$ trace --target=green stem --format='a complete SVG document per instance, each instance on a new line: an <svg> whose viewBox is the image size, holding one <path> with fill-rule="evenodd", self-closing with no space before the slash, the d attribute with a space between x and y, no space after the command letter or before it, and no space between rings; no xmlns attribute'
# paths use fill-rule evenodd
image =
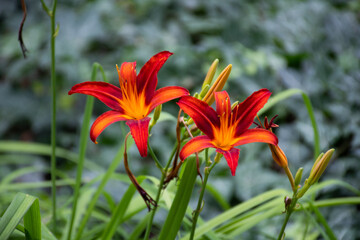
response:
<svg viewBox="0 0 360 240"><path fill-rule="evenodd" d="M162 165L159 161L152 149L149 143L148 142L148 146L149 152L151 156L155 162L156 166L159 168L162 173L163 173L163 166ZM161 174L163 175L165 174Z"/></svg>
<svg viewBox="0 0 360 240"><path fill-rule="evenodd" d="M52 214L53 228L55 233L57 224L56 221L56 76L55 67L56 69L55 60L55 17L57 2L57 0L54 0L52 9L50 17L51 21L51 34L50 38L51 42L51 84L52 100L51 135L51 144L52 148L51 155L51 170L52 192Z"/></svg>
<svg viewBox="0 0 360 240"><path fill-rule="evenodd" d="M86 148L90 123L91 116L93 107L94 99L92 96L88 96L86 102L85 111L80 135L79 160L77 168L76 182L74 191L74 195L73 204L70 223L67 239L70 240L73 228L73 226L77 209L78 199L80 191L82 176L83 169L85 158ZM91 81L95 81L97 73L98 65L94 64L93 65L91 77Z"/></svg>
<svg viewBox="0 0 360 240"><path fill-rule="evenodd" d="M286 226L292 213L292 211L291 210L287 210L286 216L281 229L279 235L277 239L279 240L284 239L281 237L283 237Z"/></svg>
<svg viewBox="0 0 360 240"><path fill-rule="evenodd" d="M284 232L290 217L292 213L295 209L297 202L299 198L297 194L297 190L296 192L295 190L291 200L291 203L287 206L286 202L285 201L286 216L279 234L278 236L278 240L284 239L283 238Z"/></svg>
<svg viewBox="0 0 360 240"><path fill-rule="evenodd" d="M157 206L152 209L150 217L148 221L148 222L145 234L144 240L148 240L149 238L154 217L159 204L159 201L165 178L166 178L166 174L169 167L172 159L174 155L177 148L177 145L175 145L172 152L164 169L162 169L162 175L160 181L159 186L155 200L157 204ZM148 143L148 148L151 156L153 157L154 161L159 163L160 164L150 145Z"/></svg>
<svg viewBox="0 0 360 240"><path fill-rule="evenodd" d="M203 198L206 187L207 182L211 171L218 161L216 159L213 164L209 167L206 167L205 170L205 174L203 182L202 187L198 201L197 207L195 211L194 212L193 221L192 225L191 234L189 239L192 240L194 239L196 226L198 218L200 214L202 208ZM217 155L215 158L216 158L219 156Z"/></svg>

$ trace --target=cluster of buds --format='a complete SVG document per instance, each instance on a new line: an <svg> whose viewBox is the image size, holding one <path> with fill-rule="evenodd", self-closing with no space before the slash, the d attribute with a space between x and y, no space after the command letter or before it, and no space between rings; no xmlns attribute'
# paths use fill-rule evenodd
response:
<svg viewBox="0 0 360 240"><path fill-rule="evenodd" d="M327 167L335 150L333 149L329 149L325 154L321 153L316 160L312 168L308 179L305 180L305 184L304 185L298 193L296 197L301 198L311 186L317 182Z"/></svg>
<svg viewBox="0 0 360 240"><path fill-rule="evenodd" d="M215 99L214 93L222 90L226 82L227 81L232 69L232 65L230 64L222 71L214 82L212 85L212 83L218 66L219 60L215 59L211 65L209 69L203 82L202 87L200 93L196 92L194 95L194 97L199 99L205 102L210 106L214 103ZM189 125L193 123L193 122L192 118L187 121L187 125Z"/></svg>

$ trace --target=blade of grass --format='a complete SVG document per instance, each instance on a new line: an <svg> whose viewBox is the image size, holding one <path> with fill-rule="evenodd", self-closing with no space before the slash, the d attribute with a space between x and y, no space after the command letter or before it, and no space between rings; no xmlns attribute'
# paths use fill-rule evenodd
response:
<svg viewBox="0 0 360 240"><path fill-rule="evenodd" d="M112 214L112 216L101 237L101 239L105 240L109 240L112 239L117 227L122 219L136 191L136 190L135 186L131 184L128 188L121 200L117 205L115 209ZM143 177L141 178L137 178L137 179L140 185L145 178Z"/></svg>
<svg viewBox="0 0 360 240"><path fill-rule="evenodd" d="M34 143L18 141L0 141L0 152L11 152L22 153L42 155L49 156L51 155L51 145L38 143ZM77 164L79 158L78 154L72 152L62 148L57 147L56 150L56 156L59 158L63 158L73 162ZM85 167L92 171L99 172L99 170L102 170L102 167L86 159Z"/></svg>
<svg viewBox="0 0 360 240"><path fill-rule="evenodd" d="M111 176L113 174L120 163L123 157L124 153L124 144L123 142L118 152L113 160L110 165L106 173L103 177L100 184L97 189L95 193L93 198L92 198L88 208L81 222L78 230L75 237L76 240L79 240L85 228L87 222L96 204L96 203L104 188ZM132 138L130 137L129 136L127 146L129 147L134 143Z"/></svg>
<svg viewBox="0 0 360 240"><path fill-rule="evenodd" d="M74 221L77 209L77 205L79 196L82 177L83 170L84 166L86 150L88 139L90 124L91 115L93 110L94 98L91 96L87 96L86 104L85 109L84 116L82 124L80 136L79 153L79 157L77 169L76 181L74 191L74 198L72 211L70 223L70 228L67 237L68 240L70 240L72 232ZM92 68L91 79L92 82L96 80L97 70L101 67L104 79L105 81L106 77L100 64L94 63Z"/></svg>
<svg viewBox="0 0 360 240"><path fill-rule="evenodd" d="M174 239L179 231L184 216L192 193L197 175L196 160L195 158L188 158L186 161L186 165L176 194L172 205L170 209L159 236L159 240Z"/></svg>
<svg viewBox="0 0 360 240"><path fill-rule="evenodd" d="M128 240L136 240L140 239L140 235L144 232L147 226L148 218L149 220L150 216L148 213L136 226L130 236Z"/></svg>
<svg viewBox="0 0 360 240"><path fill-rule="evenodd" d="M27 194L22 193L18 193L13 200L10 205L5 212L0 221L0 239L8 239L9 237L21 220L24 217L24 227L25 235L26 239L41 239L41 223L39 203L38 199L34 197Z"/></svg>
<svg viewBox="0 0 360 240"><path fill-rule="evenodd" d="M200 237L207 232L214 229L218 226L225 222L242 213L247 211L256 206L260 204L270 200L276 197L283 196L287 194L288 192L282 189L278 189L274 190L268 191L264 193L246 201L233 207L219 215L208 221L196 229L195 239ZM186 240L189 238L190 234L188 234L182 238L182 240Z"/></svg>
<svg viewBox="0 0 360 240"><path fill-rule="evenodd" d="M317 217L317 221L320 222L325 229L325 231L330 240L335 240L337 239L335 235L332 230L328 224L326 220L316 206L313 205L311 201L309 201L309 205L311 210L314 212Z"/></svg>
<svg viewBox="0 0 360 240"><path fill-rule="evenodd" d="M324 239L329 240L330 240L330 239L323 229L322 229L320 225L310 212L305 208L303 207L301 203L300 204L299 203L300 207L300 208L306 215L311 221L323 237Z"/></svg>

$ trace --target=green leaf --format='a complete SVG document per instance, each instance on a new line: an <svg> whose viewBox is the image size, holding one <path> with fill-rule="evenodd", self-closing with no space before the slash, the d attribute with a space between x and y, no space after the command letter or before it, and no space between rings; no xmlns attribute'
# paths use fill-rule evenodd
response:
<svg viewBox="0 0 360 240"><path fill-rule="evenodd" d="M0 141L0 152L12 152L32 154L51 156L51 145L38 143L34 143L18 141ZM79 156L77 154L62 148L57 147L56 150L56 157L66 159L75 163L78 163ZM86 160L84 166L90 170L98 172L100 170L103 168L94 163L88 160Z"/></svg>
<svg viewBox="0 0 360 240"><path fill-rule="evenodd" d="M185 169L182 177L176 194L174 200L159 236L159 240L175 239L180 227L187 209L188 204L195 184L196 176L197 178L196 159L193 157L187 159Z"/></svg>
<svg viewBox="0 0 360 240"><path fill-rule="evenodd" d="M122 199L118 204L113 212L112 216L102 235L101 239L108 240L112 239L113 236L126 211L136 191L135 185L131 184L128 188L124 195ZM140 185L145 178L146 177L142 177L139 179L138 177L138 181Z"/></svg>
<svg viewBox="0 0 360 240"><path fill-rule="evenodd" d="M35 197L22 193L18 193L13 200L10 205L5 212L0 221L0 239L7 239L15 229L21 220L24 217L24 227L25 235L26 239L36 240L41 239L41 220L39 204L39 200Z"/></svg>
<svg viewBox="0 0 360 240"><path fill-rule="evenodd" d="M277 197L286 195L288 192L282 189L275 189L277 190L272 190L264 193L246 201L233 207L219 215L210 220L206 222L196 229L195 238L199 238L204 234L214 229L218 226L234 217L239 215L251 209L256 206L274 198ZM183 240L187 240L191 234L188 234L181 239Z"/></svg>

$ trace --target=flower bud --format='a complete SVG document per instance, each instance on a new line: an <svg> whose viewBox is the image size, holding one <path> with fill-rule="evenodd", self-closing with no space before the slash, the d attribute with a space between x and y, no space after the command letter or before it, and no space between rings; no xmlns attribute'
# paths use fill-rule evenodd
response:
<svg viewBox="0 0 360 240"><path fill-rule="evenodd" d="M202 99L206 94L210 88L210 85L208 84L204 85L203 85L202 89L199 95L200 99Z"/></svg>
<svg viewBox="0 0 360 240"><path fill-rule="evenodd" d="M283 168L288 166L288 162L286 156L280 147L277 145L268 144L271 151L272 152L272 156L275 162L281 167L283 167Z"/></svg>
<svg viewBox="0 0 360 240"><path fill-rule="evenodd" d="M230 63L221 73L216 80L209 90L205 96L202 100L206 102L209 106L215 101L214 92L218 92L221 91L225 84L230 74L232 67L232 66Z"/></svg>
<svg viewBox="0 0 360 240"><path fill-rule="evenodd" d="M295 176L295 187L299 187L298 186L300 183L302 177L303 169L304 168L299 168Z"/></svg>
<svg viewBox="0 0 360 240"><path fill-rule="evenodd" d="M162 109L162 104L159 105L155 108L153 117L150 123L149 129L151 130L152 128L156 123L160 117L160 116Z"/></svg>
<svg viewBox="0 0 360 240"><path fill-rule="evenodd" d="M219 61L218 59L215 59L209 69L206 76L202 86L202 90L206 85L211 85L212 81L216 71Z"/></svg>
<svg viewBox="0 0 360 240"><path fill-rule="evenodd" d="M329 162L330 161L334 151L335 151L334 149L330 149L325 154L324 153L320 159L318 158L313 167L310 173L309 180L308 180L310 185L311 185L317 182L325 170Z"/></svg>

